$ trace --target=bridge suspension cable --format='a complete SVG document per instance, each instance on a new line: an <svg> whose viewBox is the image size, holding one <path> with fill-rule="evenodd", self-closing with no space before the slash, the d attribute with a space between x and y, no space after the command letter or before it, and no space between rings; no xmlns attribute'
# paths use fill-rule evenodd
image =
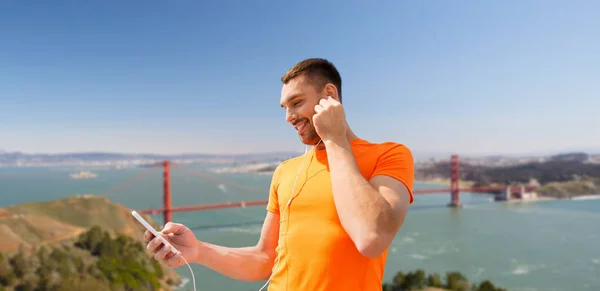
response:
<svg viewBox="0 0 600 291"><path fill-rule="evenodd" d="M193 175L197 176L201 178L222 184L226 186L228 186L236 188L247 191L255 192L259 193L264 192L257 189L233 183L213 177L207 174L203 173L202 172L190 169L179 164L178 163L170 162L170 164L187 173Z"/></svg>
<svg viewBox="0 0 600 291"><path fill-rule="evenodd" d="M126 187L130 185L139 180L153 171L158 169L160 165L153 165L153 166L144 171L133 178L126 181L102 195L103 196L107 197L115 193L120 191Z"/></svg>

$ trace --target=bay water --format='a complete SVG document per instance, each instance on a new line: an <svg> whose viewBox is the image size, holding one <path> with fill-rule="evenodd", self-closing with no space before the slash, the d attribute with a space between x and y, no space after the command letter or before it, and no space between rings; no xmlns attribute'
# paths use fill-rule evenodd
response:
<svg viewBox="0 0 600 291"><path fill-rule="evenodd" d="M462 208L448 208L449 194L435 194L417 195L404 224L391 247L386 268L385 280L389 282L398 271L407 272L421 267L426 273L459 271L471 281L491 280L494 284L516 291L557 291L600 290L600 200L560 200L519 203L495 203L490 195L461 193ZM71 180L68 175L80 169L69 167L45 167L41 168L0 168L0 207L26 202L45 201L81 194L104 194L142 172L145 168L113 169L93 169L98 178L83 180ZM173 205L177 206L245 200L266 199L271 176L252 174L209 174L223 182L213 181L173 168L172 181ZM191 228L199 239L212 243L234 247L253 245L257 242L266 211L264 206L181 213L174 213L173 220ZM132 209L162 208L162 173L157 170L108 197L114 201ZM198 290L258 290L265 282L252 283L235 281L201 266L193 265ZM191 274L185 265L176 270L188 282L181 290L191 290ZM415 189L445 188L449 185L432 185L416 183ZM200 171L212 165L185 165L192 170ZM248 192L234 186L241 185L257 190ZM158 222L162 223L162 215L152 217Z"/></svg>

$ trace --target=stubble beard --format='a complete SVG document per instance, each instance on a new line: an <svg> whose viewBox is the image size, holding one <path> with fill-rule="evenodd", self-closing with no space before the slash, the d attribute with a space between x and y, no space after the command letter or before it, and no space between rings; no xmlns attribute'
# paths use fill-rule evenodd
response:
<svg viewBox="0 0 600 291"><path fill-rule="evenodd" d="M321 139L319 135L317 134L316 130L310 121L308 125L309 127L300 137L300 139L304 144L312 146L316 145Z"/></svg>

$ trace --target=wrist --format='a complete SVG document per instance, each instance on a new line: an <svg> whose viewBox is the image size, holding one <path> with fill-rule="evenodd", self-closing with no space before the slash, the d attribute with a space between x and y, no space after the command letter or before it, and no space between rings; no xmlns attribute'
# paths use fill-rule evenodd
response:
<svg viewBox="0 0 600 291"><path fill-rule="evenodd" d="M349 146L349 142L347 138L345 137L340 137L336 138L333 138L325 139L324 138L323 143L326 147L326 148L337 147L343 147L345 148Z"/></svg>
<svg viewBox="0 0 600 291"><path fill-rule="evenodd" d="M202 256L202 254L206 254L207 245L200 241L201 240L196 240L196 242L193 247L192 258L193 261L197 264L204 265L204 256Z"/></svg>

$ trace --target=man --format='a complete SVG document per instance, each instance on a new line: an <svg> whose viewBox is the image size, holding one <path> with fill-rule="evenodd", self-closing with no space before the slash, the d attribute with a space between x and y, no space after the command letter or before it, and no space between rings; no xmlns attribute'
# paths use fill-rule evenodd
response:
<svg viewBox="0 0 600 291"><path fill-rule="evenodd" d="M182 254L188 261L200 264L234 279L248 281L268 280L269 290L334 290L355 291L381 290L388 249L405 218L408 206L413 201L412 188L414 177L414 164L411 152L406 146L390 142L379 144L371 143L356 136L348 125L342 104L341 77L334 65L327 60L314 58L300 61L282 77L281 107L286 111L286 121L294 127L303 143L314 147L301 156L285 161L276 168L272 179L266 217L257 245L243 248L230 248L199 241L188 228L180 224L168 223L161 232L180 253L176 255L169 254L170 246L164 246L146 230L144 237L149 242L147 247L158 261L166 261L170 267L183 265Z"/></svg>

